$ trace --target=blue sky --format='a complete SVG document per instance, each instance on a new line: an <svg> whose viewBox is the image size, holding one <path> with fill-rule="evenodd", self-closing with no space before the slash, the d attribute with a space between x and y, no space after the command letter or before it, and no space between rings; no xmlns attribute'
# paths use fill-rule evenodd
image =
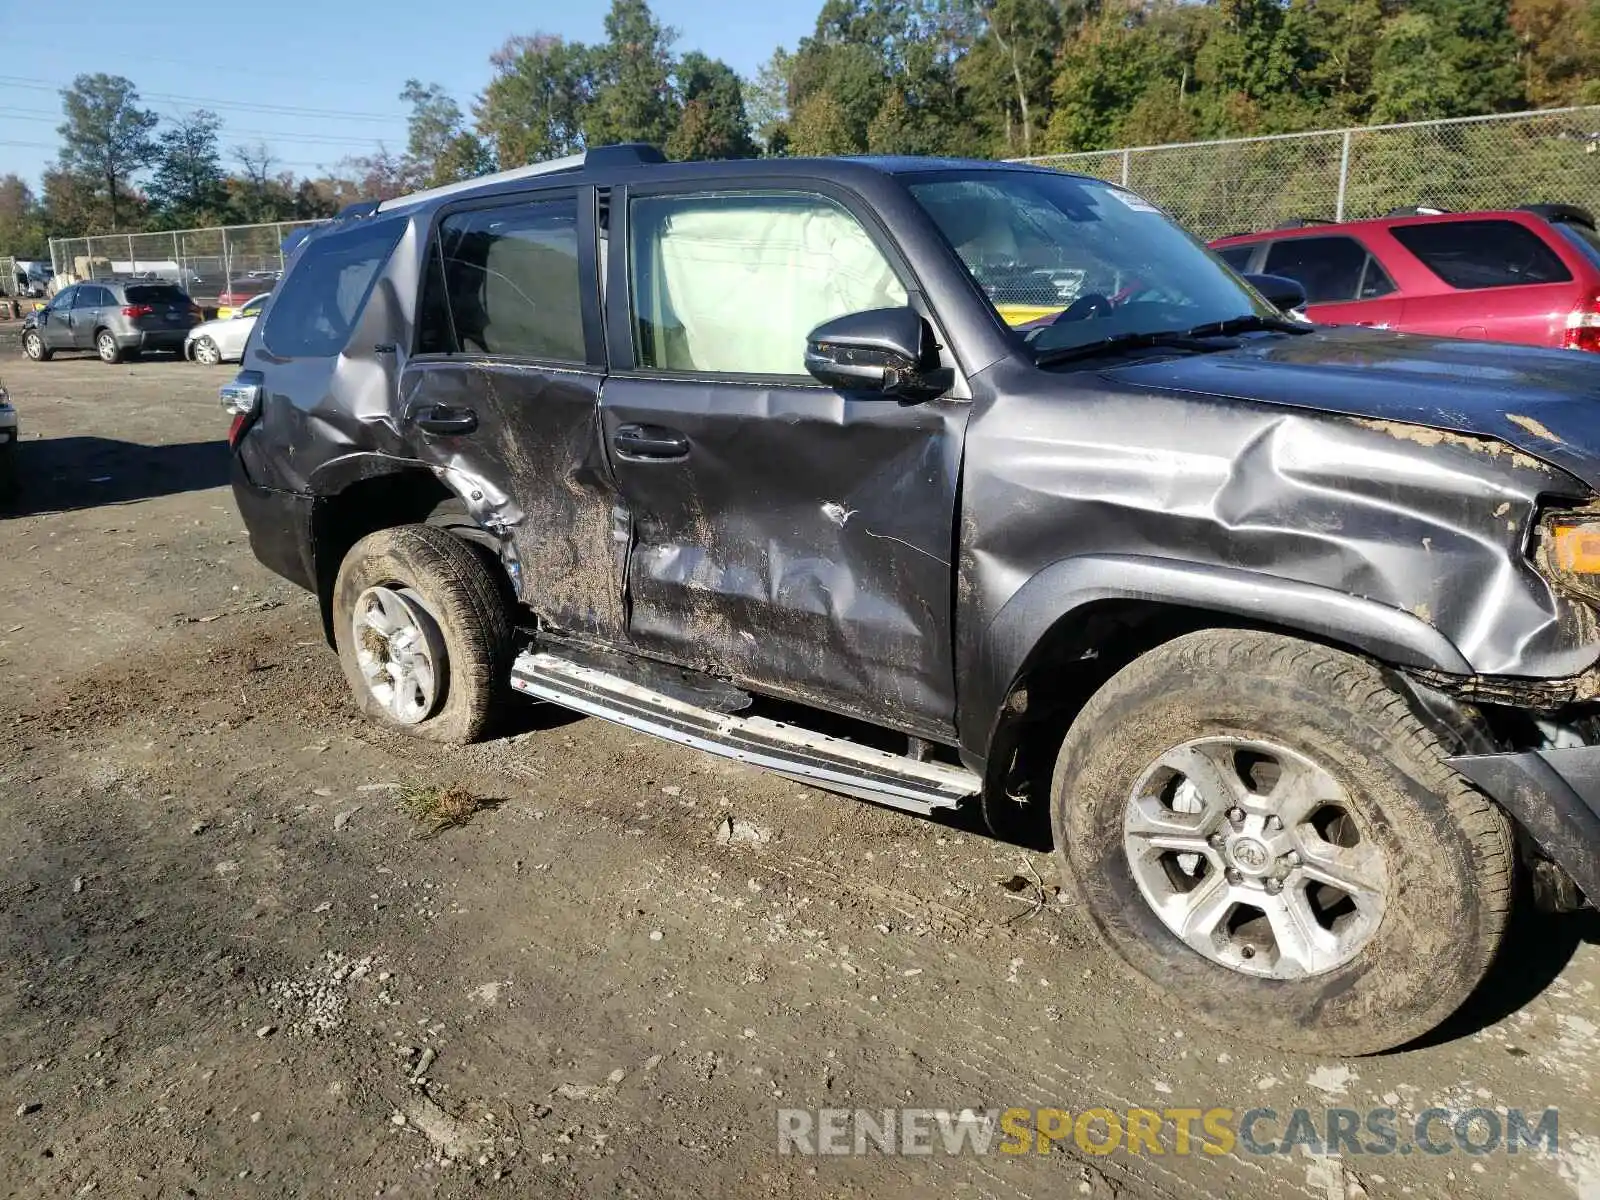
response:
<svg viewBox="0 0 1600 1200"><path fill-rule="evenodd" d="M56 153L60 87L80 73L122 74L136 82L148 106L165 115L210 106L225 120L221 144L265 141L284 167L302 175L375 147L380 140L398 151L405 143L404 111L398 95L407 76L445 85L466 110L489 77L488 56L508 35L544 31L583 41L600 41L609 0L567 0L529 4L498 0L446 3L399 0L381 6L337 0L273 0L255 4L226 0L174 5L0 1L0 175L15 171L35 184ZM819 0L651 0L658 18L679 30L678 50L700 49L748 76L780 44L791 47L814 27Z"/></svg>

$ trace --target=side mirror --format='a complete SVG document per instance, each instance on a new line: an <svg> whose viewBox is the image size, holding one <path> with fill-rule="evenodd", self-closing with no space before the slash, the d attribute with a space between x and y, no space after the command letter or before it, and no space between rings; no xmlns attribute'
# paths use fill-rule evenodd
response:
<svg viewBox="0 0 1600 1200"><path fill-rule="evenodd" d="M922 317L909 307L870 310L846 315L820 325L809 334L804 359L807 370L823 384L845 391L869 392L894 397L920 398L943 390L924 375L925 347L931 340L931 331Z"/></svg>
<svg viewBox="0 0 1600 1200"><path fill-rule="evenodd" d="M1307 302L1305 290L1299 282L1288 277L1269 274L1247 274L1242 277L1279 310L1288 313L1304 306Z"/></svg>

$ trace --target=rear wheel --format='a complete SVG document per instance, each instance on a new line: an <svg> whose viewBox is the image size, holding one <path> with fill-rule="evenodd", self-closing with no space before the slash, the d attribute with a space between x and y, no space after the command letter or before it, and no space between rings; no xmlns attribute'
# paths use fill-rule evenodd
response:
<svg viewBox="0 0 1600 1200"><path fill-rule="evenodd" d="M28 330L23 337L23 349L26 356L34 361L43 362L49 361L55 352L45 345L42 335L36 330Z"/></svg>
<svg viewBox="0 0 1600 1200"><path fill-rule="evenodd" d="M108 330L102 330L97 333L95 342L98 355L103 362L110 364L116 364L122 360L123 354L116 340L115 335Z"/></svg>
<svg viewBox="0 0 1600 1200"><path fill-rule="evenodd" d="M1482 981L1502 940L1511 904L1514 859L1510 825L1503 814L1446 765L1439 744L1370 662L1331 649L1254 631L1211 630L1177 639L1140 658L1111 679L1087 704L1063 744L1052 787L1052 819L1065 877L1095 932L1124 964L1201 1020L1260 1042L1308 1053L1369 1054L1406 1043L1446 1020Z"/></svg>
<svg viewBox="0 0 1600 1200"><path fill-rule="evenodd" d="M448 532L422 524L381 530L359 541L346 556L337 575L332 607L335 638L343 670L360 709L375 722L421 738L455 744L474 742L483 734L509 678L512 653L510 616L496 581L485 562L469 546Z"/></svg>

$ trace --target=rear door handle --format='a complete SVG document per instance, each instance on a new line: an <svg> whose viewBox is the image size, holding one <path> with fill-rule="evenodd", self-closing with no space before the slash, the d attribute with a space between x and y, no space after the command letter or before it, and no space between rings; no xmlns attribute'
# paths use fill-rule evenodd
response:
<svg viewBox="0 0 1600 1200"><path fill-rule="evenodd" d="M631 424L618 427L613 437L613 445L618 454L626 458L662 461L682 460L688 457L690 447L687 437L676 431L658 426Z"/></svg>
<svg viewBox="0 0 1600 1200"><path fill-rule="evenodd" d="M412 413L412 423L427 433L444 436L460 436L473 433L478 428L478 418L475 410L439 404L428 404L417 407Z"/></svg>

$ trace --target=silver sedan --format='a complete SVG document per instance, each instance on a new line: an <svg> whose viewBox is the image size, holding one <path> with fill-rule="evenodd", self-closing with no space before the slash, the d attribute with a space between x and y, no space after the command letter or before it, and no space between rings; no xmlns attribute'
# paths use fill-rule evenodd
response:
<svg viewBox="0 0 1600 1200"><path fill-rule="evenodd" d="M248 337L270 293L253 297L228 316L200 324L190 331L185 342L185 358L207 365L240 360Z"/></svg>

